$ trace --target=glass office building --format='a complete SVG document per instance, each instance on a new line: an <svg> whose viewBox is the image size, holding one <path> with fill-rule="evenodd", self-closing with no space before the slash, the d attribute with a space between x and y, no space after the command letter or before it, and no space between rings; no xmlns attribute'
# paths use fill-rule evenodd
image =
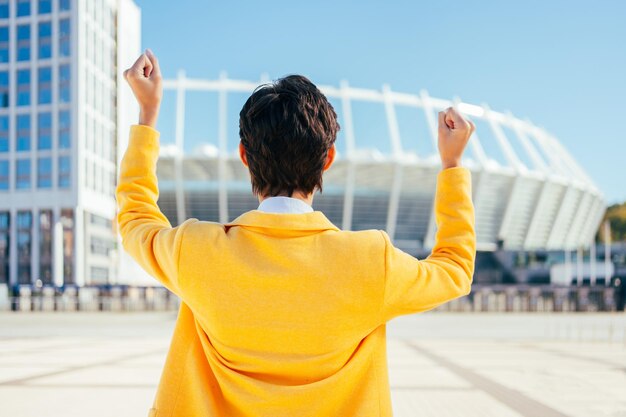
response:
<svg viewBox="0 0 626 417"><path fill-rule="evenodd" d="M130 65L140 50L140 11L131 0L0 0L0 284L77 285L102 284L114 281L117 273L114 191L119 159L118 130L127 116L120 108L122 94L119 84L122 67Z"/></svg>

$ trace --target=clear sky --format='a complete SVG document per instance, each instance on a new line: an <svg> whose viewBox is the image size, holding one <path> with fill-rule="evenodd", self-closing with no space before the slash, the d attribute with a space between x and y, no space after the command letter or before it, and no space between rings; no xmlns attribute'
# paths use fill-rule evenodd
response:
<svg viewBox="0 0 626 417"><path fill-rule="evenodd" d="M304 74L317 84L337 85L341 79L347 79L352 86L378 89L386 82L395 90L417 94L424 87L432 96L446 98L457 96L470 103L487 103L494 110L511 112L521 118L527 118L557 136L597 184L609 203L626 201L626 0L550 1L461 0L455 1L282 1L134 0L142 9L142 44L158 54L165 78L174 78L180 68L190 77L215 78L224 70L231 78L256 80L265 72L273 79L291 73ZM187 136L203 136L192 126L187 129ZM167 119L170 107L164 106L163 117Z"/></svg>

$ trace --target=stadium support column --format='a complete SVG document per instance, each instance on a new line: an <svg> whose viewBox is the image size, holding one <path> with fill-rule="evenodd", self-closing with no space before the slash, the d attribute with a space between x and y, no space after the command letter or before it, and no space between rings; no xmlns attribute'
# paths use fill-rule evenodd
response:
<svg viewBox="0 0 626 417"><path fill-rule="evenodd" d="M227 185L226 180L227 168L226 164L227 152L227 80L227 76L226 72L221 72L220 75L219 101L218 106L219 116L218 127L219 150L218 167L219 189L219 223L225 223L229 222L228 215Z"/></svg>
<svg viewBox="0 0 626 417"><path fill-rule="evenodd" d="M595 240L592 240L590 246L590 257L589 261L590 271L590 285L595 285L597 276L596 275L596 245Z"/></svg>
<svg viewBox="0 0 626 417"><path fill-rule="evenodd" d="M506 242L512 222L512 214L518 200L526 198L521 188L522 175L528 170L517 155L509 139L504 133L498 121L487 104L482 104L483 116L488 123L495 138L510 168L514 169L515 177L507 201L498 232L497 239L501 239ZM546 197L548 191L547 178L544 183L541 195L538 199L528 228L522 246L525 248L530 239L532 229L532 224L537 222L538 214L537 209Z"/></svg>
<svg viewBox="0 0 626 417"><path fill-rule="evenodd" d="M574 216L569 229L568 238L568 242L571 240L573 245L587 245L592 240L599 225L604 211L605 205L596 188L592 181L560 143L560 142L546 132L542 129L537 128L536 136L539 140L541 145L549 156L555 159L556 165L560 168L563 175L571 178L575 178L577 183L583 194L583 196L580 201L578 213L582 211L583 203L589 203L587 216L583 218ZM593 201L589 201L590 196Z"/></svg>
<svg viewBox="0 0 626 417"><path fill-rule="evenodd" d="M542 172L546 175L549 175L549 170L547 166L541 157L537 149L532 144L530 140L523 130L520 121L514 117L512 113L508 112L506 116L509 124L512 128L515 134L529 156L532 161L535 168Z"/></svg>
<svg viewBox="0 0 626 417"><path fill-rule="evenodd" d="M486 119L496 140L510 168L514 170L515 176L512 189L508 199L497 236L498 239L505 239L508 235L511 222L512 210L516 205L516 198L522 197L520 191L520 184L522 176L526 169L524 165L520 160L507 137L496 119L487 104L482 105L485 121ZM544 187L544 195L548 188ZM528 241L528 234L525 241Z"/></svg>
<svg viewBox="0 0 626 417"><path fill-rule="evenodd" d="M515 208L514 203L519 192L521 180L521 175L516 175L510 188L508 195L507 200L498 233L498 239L502 240L507 248L510 248L510 239L506 239L508 238L512 220L512 214ZM482 178L483 175L487 175L487 173L483 171L481 175L481 185L485 182Z"/></svg>
<svg viewBox="0 0 626 417"><path fill-rule="evenodd" d="M610 285L611 281L611 236L611 231L610 224L609 220L605 220L604 225L604 261L605 281L605 285Z"/></svg>
<svg viewBox="0 0 626 417"><path fill-rule="evenodd" d="M438 149L438 137L437 122L435 119L433 112L434 110L429 96L427 90L420 90L420 97L422 106L429 129L433 145L433 149ZM423 243L423 247L432 248L434 245L436 224L435 220L434 197L433 200L429 217L429 222Z"/></svg>
<svg viewBox="0 0 626 417"><path fill-rule="evenodd" d="M516 206L516 197L519 197L520 182L522 174L525 170L525 167L516 154L509 140L503 131L487 104L482 103L483 115L488 123L495 138L510 167L515 171L515 176L513 186L509 196L496 239L505 239L508 235L511 222L512 208Z"/></svg>
<svg viewBox="0 0 626 417"><path fill-rule="evenodd" d="M580 237L581 229L583 225L585 215L589 215L589 210L592 205L592 194L588 193L583 193L581 198L578 204L578 209L576 210L571 223L570 223L566 239L564 244L568 246L575 247L580 246L581 243L578 238Z"/></svg>
<svg viewBox="0 0 626 417"><path fill-rule="evenodd" d="M520 160L514 150L510 142L499 125L494 118L494 116L487 104L483 104L482 106L484 110L484 116L487 120L495 137L511 168L512 168L519 174L522 169L525 168L523 163Z"/></svg>
<svg viewBox="0 0 626 417"><path fill-rule="evenodd" d="M347 80L342 80L340 86L341 91L342 109L344 121L347 155L346 161L347 163L347 171L346 188L344 196L342 227L343 230L351 230L352 224L355 180L355 161L354 157L355 145L355 140L353 126L350 98L350 90Z"/></svg>
<svg viewBox="0 0 626 417"><path fill-rule="evenodd" d="M176 126L175 135L176 151L174 159L175 187L176 210L178 225L182 224L185 220L186 215L183 174L184 138L185 108L185 73L182 69L178 74L176 93Z"/></svg>
<svg viewBox="0 0 626 417"><path fill-rule="evenodd" d="M60 287L64 284L64 277L63 273L64 269L63 238L63 226L61 221L60 206L53 207L53 216L52 216L54 225L53 234L53 282L55 286Z"/></svg>
<svg viewBox="0 0 626 417"><path fill-rule="evenodd" d="M393 241L395 236L395 231L397 227L397 221L399 204L399 200L401 192L403 173L403 167L402 162L399 158L395 158L394 167L394 173L391 191L390 193L386 225L386 230L391 240Z"/></svg>
<svg viewBox="0 0 626 417"><path fill-rule="evenodd" d="M540 216L544 214L540 212L547 199L552 198L552 194L549 187L549 170L547 166L540 156L539 152L533 145L528 137L523 130L520 121L514 117L509 111L506 115L506 120L513 130L517 138L530 158L535 169L544 174L544 183L542 187L541 193L537 203L536 209L529 224L524 243L524 247L528 248L532 242L533 233L536 229ZM548 239L542 244L545 248L548 244Z"/></svg>
<svg viewBox="0 0 626 417"><path fill-rule="evenodd" d="M564 165L576 175L579 179L585 183L591 188L595 188L593 182L590 178L585 172L572 157L559 141L549 134L541 129L545 141L549 142L549 146L553 148L556 155L562 160Z"/></svg>
<svg viewBox="0 0 626 417"><path fill-rule="evenodd" d="M40 279L40 247L39 243L40 239L40 229L39 225L40 207L32 207L32 219L31 234L32 238L31 255L31 283L36 285L37 279Z"/></svg>
<svg viewBox="0 0 626 417"><path fill-rule="evenodd" d="M564 259L565 267L565 274L567 278L567 282L568 286L571 282L572 278L572 268L571 255L571 251L569 248L565 248L564 252L564 256L565 260Z"/></svg>
<svg viewBox="0 0 626 417"><path fill-rule="evenodd" d="M601 221L605 211L605 206L602 200L596 195L595 203L592 210L588 216L588 219L579 239L580 241L585 242L592 242L595 240L595 236L601 224Z"/></svg>
<svg viewBox="0 0 626 417"><path fill-rule="evenodd" d="M568 222L568 216L570 208L572 208L575 203L574 199L576 199L576 189L572 183L570 182L567 187L559 204L559 208L554 221L553 226L547 241L547 249L558 248L566 244L566 227L565 223Z"/></svg>
<svg viewBox="0 0 626 417"><path fill-rule="evenodd" d="M583 283L583 248L580 246L577 247L576 257L577 275L576 273L577 279L577 285L581 286Z"/></svg>
<svg viewBox="0 0 626 417"><path fill-rule="evenodd" d="M17 273L18 265L17 248L18 250L17 241L17 209L11 206L10 211L9 237L10 235L9 244L9 283L14 285L18 283L18 277Z"/></svg>
<svg viewBox="0 0 626 417"><path fill-rule="evenodd" d="M558 171L558 173L568 178L572 178L572 173L567 167L564 163L563 158L559 157L560 151L553 146L549 139L544 131L538 128L534 127L533 132L536 139L536 143L542 148L544 156L545 154L550 161L551 169ZM527 122L529 125L533 125L528 119Z"/></svg>
<svg viewBox="0 0 626 417"><path fill-rule="evenodd" d="M482 210L479 204L484 200L482 196L487 186L490 174L487 169L488 164L486 155L481 143L479 136L476 131L474 131L469 141L469 145L475 158L479 164L480 170L478 174L478 180L474 182L477 185L472 187L472 199L475 205L475 209L477 213ZM460 97L456 96L452 100L454 108L460 112L462 101ZM501 232L505 223L504 224L504 220L499 227ZM477 229L477 234L481 234L480 233Z"/></svg>
<svg viewBox="0 0 626 417"><path fill-rule="evenodd" d="M431 134L432 145L434 150L438 150L438 138L437 121L434 117L433 112L434 109L429 95L426 89L420 90L420 98L423 110L425 114L426 120L429 130Z"/></svg>
<svg viewBox="0 0 626 417"><path fill-rule="evenodd" d="M87 280L86 279L87 273L85 263L86 251L90 249L85 247L85 216L86 214L83 206L77 206L74 210L73 228L74 240L72 249L74 254L73 259L73 272L74 282L77 286L81 287L85 285Z"/></svg>
<svg viewBox="0 0 626 417"><path fill-rule="evenodd" d="M549 179L545 177L541 186L541 190L532 214L526 233L524 241L524 248L528 249L542 246L537 244L535 237L536 231L545 207L547 203L546 202L551 196L549 183ZM547 242L544 242L544 248Z"/></svg>
<svg viewBox="0 0 626 417"><path fill-rule="evenodd" d="M394 174L392 186L389 198L386 226L387 232L393 242L397 223L397 215L402 182L402 147L397 119L392 98L392 93L389 85L385 84L383 87L383 94L390 139L393 151L394 169Z"/></svg>
<svg viewBox="0 0 626 417"><path fill-rule="evenodd" d="M472 150L473 154L479 163L482 171L485 171L488 164L487 162L488 160L485 152L478 135L476 131L474 131L469 141L469 145ZM453 104L455 108L459 111L460 106L462 102L461 98L456 95L453 99Z"/></svg>

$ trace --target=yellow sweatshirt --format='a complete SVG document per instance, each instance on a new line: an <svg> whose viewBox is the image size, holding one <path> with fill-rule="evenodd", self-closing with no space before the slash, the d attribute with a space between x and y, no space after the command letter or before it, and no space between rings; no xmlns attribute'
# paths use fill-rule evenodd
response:
<svg viewBox="0 0 626 417"><path fill-rule="evenodd" d="M305 213L272 213L252 210L225 224L189 219L174 229L157 206L158 192L156 169L159 147L159 132L149 127L136 125L131 127L130 142L123 159L116 195L119 207L118 222L124 247L142 267L182 300L166 362L149 416L168 417L259 417L392 416L386 354L386 322L397 316L425 311L470 292L475 258L475 237L470 172L464 168L450 168L439 172L435 202L438 230L432 255L421 261L393 246L385 230L341 231L320 211Z"/></svg>

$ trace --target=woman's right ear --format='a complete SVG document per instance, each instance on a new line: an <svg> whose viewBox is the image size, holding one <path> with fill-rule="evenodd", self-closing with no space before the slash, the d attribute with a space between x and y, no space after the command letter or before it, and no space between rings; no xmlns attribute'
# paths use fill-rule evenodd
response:
<svg viewBox="0 0 626 417"><path fill-rule="evenodd" d="M325 171L330 168L336 156L336 148L334 143L331 148L330 148L328 152L327 157L324 168L322 169Z"/></svg>
<svg viewBox="0 0 626 417"><path fill-rule="evenodd" d="M244 165L244 166L248 167L248 166L245 149L244 145L240 142L239 145L239 155L241 160Z"/></svg>

